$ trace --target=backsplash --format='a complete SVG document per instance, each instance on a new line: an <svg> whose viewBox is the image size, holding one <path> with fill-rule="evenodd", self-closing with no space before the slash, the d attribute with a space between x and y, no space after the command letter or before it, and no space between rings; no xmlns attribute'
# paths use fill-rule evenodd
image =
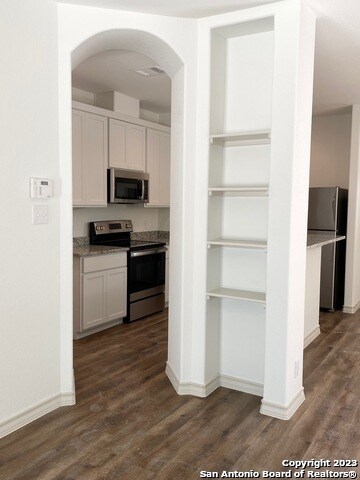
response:
<svg viewBox="0 0 360 480"><path fill-rule="evenodd" d="M135 232L155 231L169 231L169 226L170 208L159 209L155 208L147 208L141 205L109 205L104 208L73 208L73 237L84 237L89 235L89 223L93 221L100 221L124 219L130 219L133 224L133 228Z"/></svg>
<svg viewBox="0 0 360 480"><path fill-rule="evenodd" d="M89 245L89 237L74 237L73 240L73 245L74 247L79 246Z"/></svg>
<svg viewBox="0 0 360 480"><path fill-rule="evenodd" d="M168 243L169 241L169 231L148 231L144 232L132 232L131 235L131 239L134 240L155 241L165 242Z"/></svg>

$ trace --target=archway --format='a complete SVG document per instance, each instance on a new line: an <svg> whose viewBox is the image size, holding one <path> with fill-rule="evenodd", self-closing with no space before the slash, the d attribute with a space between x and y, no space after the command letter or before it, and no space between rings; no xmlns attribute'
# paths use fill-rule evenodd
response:
<svg viewBox="0 0 360 480"><path fill-rule="evenodd" d="M67 82L59 88L63 102L60 102L60 146L61 158L60 167L62 180L61 217L61 303L62 307L61 318L61 378L62 392L74 391L72 335L72 192L71 111L71 71L85 59L97 53L108 50L125 49L136 51L151 58L162 67L172 80L172 88L171 99L172 109L171 182L171 201L170 240L175 261L170 259L170 290L171 308L169 318L168 360L170 364L180 365L181 357L181 321L183 305L183 296L181 292L181 284L183 280L183 263L179 260L182 256L184 223L183 212L183 180L184 170L183 153L184 131L184 64L177 53L165 42L156 36L144 31L124 28L106 30L89 37L72 50L63 63L66 70L63 74ZM172 295L175 290L180 294Z"/></svg>

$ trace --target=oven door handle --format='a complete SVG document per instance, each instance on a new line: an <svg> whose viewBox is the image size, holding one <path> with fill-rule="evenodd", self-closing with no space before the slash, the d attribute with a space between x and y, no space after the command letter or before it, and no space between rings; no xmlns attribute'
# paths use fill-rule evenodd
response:
<svg viewBox="0 0 360 480"><path fill-rule="evenodd" d="M137 257L155 254L162 253L166 252L167 251L166 247L162 247L162 248L153 249L149 250L137 251L131 252L131 257Z"/></svg>

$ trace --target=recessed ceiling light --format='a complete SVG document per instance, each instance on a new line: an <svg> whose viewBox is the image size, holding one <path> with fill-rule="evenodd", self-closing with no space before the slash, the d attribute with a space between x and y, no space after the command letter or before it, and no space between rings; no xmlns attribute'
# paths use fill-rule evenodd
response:
<svg viewBox="0 0 360 480"><path fill-rule="evenodd" d="M165 72L161 67L157 66L152 66L150 67L146 67L139 69L135 70L131 70L134 71L134 72L144 76L154 76L158 75L165 74Z"/></svg>

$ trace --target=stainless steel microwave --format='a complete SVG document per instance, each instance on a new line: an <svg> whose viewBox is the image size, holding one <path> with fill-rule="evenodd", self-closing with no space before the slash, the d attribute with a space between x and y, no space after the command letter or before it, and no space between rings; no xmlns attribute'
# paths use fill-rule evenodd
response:
<svg viewBox="0 0 360 480"><path fill-rule="evenodd" d="M135 171L115 169L108 169L108 199L109 203L131 204L138 203L149 203L149 175L145 173Z"/></svg>

